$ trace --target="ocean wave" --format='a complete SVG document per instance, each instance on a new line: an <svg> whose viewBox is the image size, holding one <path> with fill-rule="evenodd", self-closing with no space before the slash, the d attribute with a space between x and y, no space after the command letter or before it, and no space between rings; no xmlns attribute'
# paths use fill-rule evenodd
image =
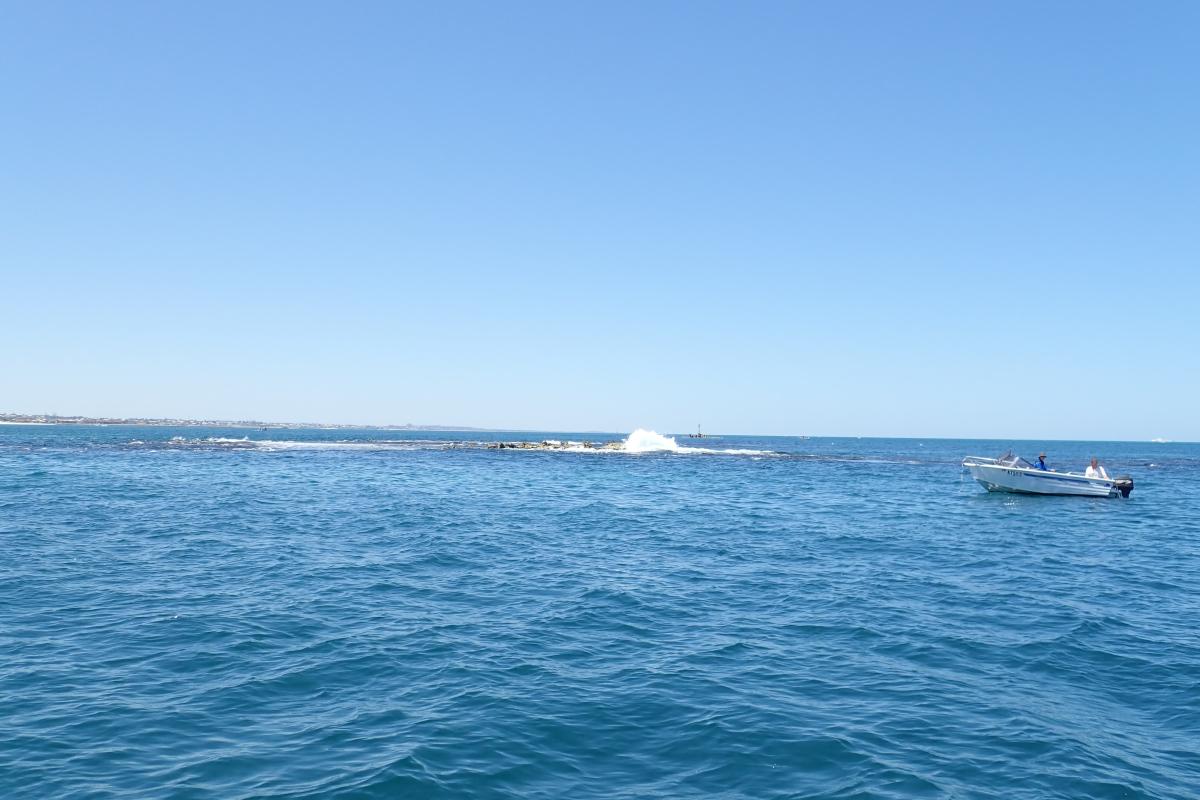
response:
<svg viewBox="0 0 1200 800"><path fill-rule="evenodd" d="M649 429L639 428L629 434L625 440L597 447L587 443L573 442L560 443L554 440L547 440L543 443L547 448L569 452L606 452L630 454L670 453L684 455L741 455L756 456L779 455L775 452L766 450L730 448L724 449L682 446L678 443L674 437L666 436Z"/></svg>
<svg viewBox="0 0 1200 800"><path fill-rule="evenodd" d="M721 449L685 446L678 444L674 437L664 436L652 430L643 429L639 428L631 433L625 441L622 450L629 453L666 452L685 454L717 454L740 455L772 455L772 451L733 448Z"/></svg>

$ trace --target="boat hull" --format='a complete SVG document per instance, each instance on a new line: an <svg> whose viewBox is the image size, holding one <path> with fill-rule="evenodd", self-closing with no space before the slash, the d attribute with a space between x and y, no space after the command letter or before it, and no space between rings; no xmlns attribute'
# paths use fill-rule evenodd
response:
<svg viewBox="0 0 1200 800"><path fill-rule="evenodd" d="M1116 497L1122 494L1115 480L1088 477L1076 474L1024 469L991 464L966 464L973 478L989 491L1044 495L1059 495L1105 497Z"/></svg>

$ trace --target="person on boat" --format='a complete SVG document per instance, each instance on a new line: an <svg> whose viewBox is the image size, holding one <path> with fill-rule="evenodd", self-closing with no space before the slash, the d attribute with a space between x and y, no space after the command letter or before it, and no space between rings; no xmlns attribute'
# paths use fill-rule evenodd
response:
<svg viewBox="0 0 1200 800"><path fill-rule="evenodd" d="M1096 457L1092 457L1090 464L1085 472L1085 477L1092 478L1099 478L1107 480L1109 477L1104 467L1098 465L1098 461Z"/></svg>
<svg viewBox="0 0 1200 800"><path fill-rule="evenodd" d="M1045 455L1047 455L1043 452L1039 454L1036 464L1034 465L1036 469L1048 471L1048 468L1045 462Z"/></svg>

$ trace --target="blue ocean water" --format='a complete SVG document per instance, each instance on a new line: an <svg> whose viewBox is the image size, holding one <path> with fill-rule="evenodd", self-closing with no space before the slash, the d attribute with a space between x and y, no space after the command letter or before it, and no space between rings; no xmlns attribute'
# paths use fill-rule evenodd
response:
<svg viewBox="0 0 1200 800"><path fill-rule="evenodd" d="M1195 798L1200 789L1200 445L1164 444L717 437L680 445L751 452L556 452L488 449L486 441L546 438L552 434L403 433L374 431L0 426L0 797L9 798L941 798ZM958 467L963 455L994 455L1010 446L1025 455L1046 449L1051 467L1081 469L1091 453L1137 483L1130 500L988 495ZM554 434L559 440L619 437Z"/></svg>

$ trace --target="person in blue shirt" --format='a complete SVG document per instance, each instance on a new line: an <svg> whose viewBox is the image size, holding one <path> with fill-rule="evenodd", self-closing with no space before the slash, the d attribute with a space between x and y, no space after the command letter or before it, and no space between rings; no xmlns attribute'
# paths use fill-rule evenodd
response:
<svg viewBox="0 0 1200 800"><path fill-rule="evenodd" d="M1048 471L1048 468L1045 462L1045 452L1039 454L1035 468L1044 471Z"/></svg>

